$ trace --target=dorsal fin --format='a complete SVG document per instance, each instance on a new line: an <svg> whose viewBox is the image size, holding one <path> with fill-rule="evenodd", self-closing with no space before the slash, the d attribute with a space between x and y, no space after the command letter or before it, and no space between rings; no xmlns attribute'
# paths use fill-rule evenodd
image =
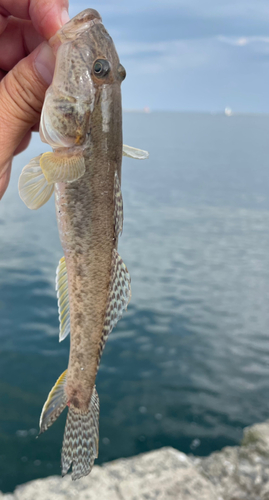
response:
<svg viewBox="0 0 269 500"><path fill-rule="evenodd" d="M124 310L126 310L131 298L131 280L130 275L126 266L118 253L114 248L112 255L112 261L111 278L106 311L101 341L100 340L99 362L108 337L114 327L121 318Z"/></svg>

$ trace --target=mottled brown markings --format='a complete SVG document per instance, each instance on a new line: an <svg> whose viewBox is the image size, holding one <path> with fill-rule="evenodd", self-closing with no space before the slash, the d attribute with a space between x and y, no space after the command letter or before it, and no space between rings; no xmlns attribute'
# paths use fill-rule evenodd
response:
<svg viewBox="0 0 269 500"><path fill-rule="evenodd" d="M72 397L70 400L71 404L73 404L75 408L80 408L80 402L78 398L76 397Z"/></svg>
<svg viewBox="0 0 269 500"><path fill-rule="evenodd" d="M85 103L84 107L86 112L81 113L81 103L78 109L76 108L77 104L77 100L73 98L72 100L63 97L53 101L55 101L55 112L50 115L52 127L57 130L60 134L76 141L76 145L81 145L85 140L86 132L90 114L89 105Z"/></svg>
<svg viewBox="0 0 269 500"><path fill-rule="evenodd" d="M87 65L87 61L85 57L84 56L83 52L79 52L79 56L81 60L84 64L86 66Z"/></svg>
<svg viewBox="0 0 269 500"><path fill-rule="evenodd" d="M113 101L111 105L111 120L108 134L102 131L103 121L100 96L102 88L99 80L95 88L95 101L94 108L86 124L84 153L86 168L84 177L73 183L64 186L64 204L59 207L61 220L64 228L61 238L65 252L69 286L71 342L66 391L72 404L82 412L86 412L92 394L100 356L107 337L103 330L110 332L111 318L116 319L120 310L118 304L106 306L111 278L112 255L117 245L117 238L115 238L115 171L117 173L120 186L121 178L122 138L121 123L121 100L118 70L119 61L110 37L100 25L94 25L87 36L80 37L80 43L92 48L89 61L78 45L74 53L79 57L72 56L71 79L66 88L75 88L76 76L87 67L91 72L94 60L102 55L111 63L110 82L113 87ZM65 108L66 132L69 134L78 129L80 116L76 116L75 103L69 101L69 110ZM123 296L121 292L116 293L113 289L113 300ZM89 112L85 103L84 113ZM93 37L98 38L98 43L94 42ZM115 282L121 284L121 279ZM60 104L65 106L66 101Z"/></svg>
<svg viewBox="0 0 269 500"><path fill-rule="evenodd" d="M83 266L80 262L78 265L77 263L76 269L76 273L78 277L85 277L85 271Z"/></svg>
<svg viewBox="0 0 269 500"><path fill-rule="evenodd" d="M77 359L79 363L83 364L85 360L85 358L84 354L80 353L77 354Z"/></svg>
<svg viewBox="0 0 269 500"><path fill-rule="evenodd" d="M74 314L74 320L77 327L79 327L83 326L83 321L84 319L83 314L84 313L78 312Z"/></svg>
<svg viewBox="0 0 269 500"><path fill-rule="evenodd" d="M77 301L79 301L83 300L83 294L80 293L82 292L77 292L76 290L74 294Z"/></svg>

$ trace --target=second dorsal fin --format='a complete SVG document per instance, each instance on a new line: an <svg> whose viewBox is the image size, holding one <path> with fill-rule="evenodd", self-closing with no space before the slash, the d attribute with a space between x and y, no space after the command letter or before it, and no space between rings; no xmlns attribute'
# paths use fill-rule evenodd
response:
<svg viewBox="0 0 269 500"><path fill-rule="evenodd" d="M131 278L127 268L117 251L114 248L112 255L111 277L106 310L102 336L99 349L99 362L107 340L108 336L121 318L124 310L126 310L131 298Z"/></svg>

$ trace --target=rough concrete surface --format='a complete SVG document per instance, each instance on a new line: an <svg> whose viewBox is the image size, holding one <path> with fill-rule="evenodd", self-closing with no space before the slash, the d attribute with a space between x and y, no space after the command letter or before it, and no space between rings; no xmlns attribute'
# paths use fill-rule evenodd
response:
<svg viewBox="0 0 269 500"><path fill-rule="evenodd" d="M18 487L13 494L0 494L0 500L153 500L269 500L269 421L245 429L244 436L241 446L235 447L227 447L219 452L212 453L209 457L199 457L188 456L172 448L164 448L131 458L118 460L101 466L95 466L88 477L72 482L70 476L63 478L56 476L34 481Z"/></svg>

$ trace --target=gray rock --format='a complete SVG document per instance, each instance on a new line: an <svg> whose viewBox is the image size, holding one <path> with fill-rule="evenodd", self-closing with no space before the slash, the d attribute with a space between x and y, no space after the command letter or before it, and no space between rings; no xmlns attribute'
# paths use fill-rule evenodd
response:
<svg viewBox="0 0 269 500"><path fill-rule="evenodd" d="M240 447L227 447L219 452L212 453L209 457L198 459L194 462L199 472L212 482L218 495L225 500L269 500L269 421L249 427L245 429L243 439Z"/></svg>
<svg viewBox="0 0 269 500"><path fill-rule="evenodd" d="M82 500L141 500L161 500L177 498L179 500L193 500L193 491L197 491L197 500L215 500L214 489L210 482L198 472L192 462L185 454L171 448L165 448L155 451L132 458L119 460L106 464L102 467L95 466L89 476L73 483L70 476L62 478L56 476L31 482L17 488L13 495L4 495L2 500L67 500L71 499Z"/></svg>
<svg viewBox="0 0 269 500"><path fill-rule="evenodd" d="M119 497L122 500L156 500L174 499L183 500L193 500L193 492L195 491L199 500L215 500L214 489L208 480L201 475L196 469L192 462L185 454L170 448L163 448L163 449L138 456L132 459L120 460L105 466L105 470L108 470L111 477L117 478Z"/></svg>
<svg viewBox="0 0 269 500"><path fill-rule="evenodd" d="M252 449L265 456L269 456L269 431L268 433L269 425L269 419L266 422L247 427L244 430L244 436L241 445L246 446Z"/></svg>
<svg viewBox="0 0 269 500"><path fill-rule="evenodd" d="M72 482L70 476L63 478L56 476L34 481L18 487L13 494L4 495L0 493L0 500L140 500L269 500L269 421L245 429L242 445L238 447L226 447L222 451L213 453L209 457L201 458L186 455L171 448L164 448L131 458L119 460L105 464L101 467L95 466L89 476L78 481Z"/></svg>

